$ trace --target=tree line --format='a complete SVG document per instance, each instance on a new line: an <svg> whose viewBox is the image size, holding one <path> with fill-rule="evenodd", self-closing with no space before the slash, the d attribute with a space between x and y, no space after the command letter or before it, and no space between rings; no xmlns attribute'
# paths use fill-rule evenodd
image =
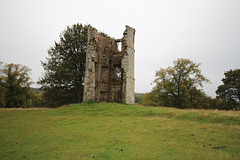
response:
<svg viewBox="0 0 240 160"><path fill-rule="evenodd" d="M90 25L74 24L75 25L69 26L61 33L59 42L55 42L53 46L48 51L48 56L45 61L40 61L44 69L44 74L37 83L41 86L41 93L37 94L31 90L30 86L32 83L29 77L30 70L28 67L18 64L6 64L0 63L1 67L0 72L0 107L55 107L72 103L79 103L83 101L84 79L87 44L87 30ZM181 108L224 109L232 109L239 110L240 90L240 69L231 70L224 73L225 77L222 79L223 85L219 86L216 92L218 96L214 99L207 96L202 89L203 83L208 83L210 82L206 77L201 74L200 65L188 59L178 59L173 62L173 67L169 67L165 69L161 69L156 72L156 78L154 82L156 85L151 92L144 94L142 102L144 105L159 106L165 106ZM136 100L140 101L138 96ZM102 33L102 35L107 36L106 34Z"/></svg>

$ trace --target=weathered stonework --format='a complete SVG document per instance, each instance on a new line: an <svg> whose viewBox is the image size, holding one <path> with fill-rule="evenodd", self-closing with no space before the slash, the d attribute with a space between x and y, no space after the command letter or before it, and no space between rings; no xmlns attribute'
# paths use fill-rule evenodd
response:
<svg viewBox="0 0 240 160"><path fill-rule="evenodd" d="M88 43L86 55L86 66L85 75L84 90L84 94L83 101L94 100L101 102L105 101L108 102L121 102L129 104L134 104L135 100L135 90L134 67L134 52L135 54L134 45L135 29L127 26L123 34L124 35L122 39L115 39L108 37L104 36L98 32L95 28L88 28ZM119 43L122 43L121 51L118 50Z"/></svg>

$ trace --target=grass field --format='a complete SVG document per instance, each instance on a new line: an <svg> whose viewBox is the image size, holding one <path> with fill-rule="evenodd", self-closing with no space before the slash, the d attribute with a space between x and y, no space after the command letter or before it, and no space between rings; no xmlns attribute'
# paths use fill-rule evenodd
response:
<svg viewBox="0 0 240 160"><path fill-rule="evenodd" d="M160 107L146 107L138 105L129 105L113 103L84 103L80 104L73 104L68 106L55 109L0 109L0 160L10 159L14 160L21 159L54 159L58 160L89 159L134 159L138 160L153 159L169 159L173 160L188 159L203 159L212 160L240 159L240 112L228 111L200 110L181 110L172 108Z"/></svg>

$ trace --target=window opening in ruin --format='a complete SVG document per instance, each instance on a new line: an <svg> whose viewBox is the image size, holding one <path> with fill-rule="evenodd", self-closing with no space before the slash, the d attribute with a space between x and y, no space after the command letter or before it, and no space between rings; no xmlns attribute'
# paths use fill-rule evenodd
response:
<svg viewBox="0 0 240 160"><path fill-rule="evenodd" d="M118 51L121 52L122 48L122 42L118 42L117 44L118 48Z"/></svg>
<svg viewBox="0 0 240 160"><path fill-rule="evenodd" d="M115 66L115 71L114 82L119 84L121 81L122 74L121 70L121 66L117 65L119 66Z"/></svg>
<svg viewBox="0 0 240 160"><path fill-rule="evenodd" d="M120 67L116 67L116 76L119 78L121 78L121 68Z"/></svg>

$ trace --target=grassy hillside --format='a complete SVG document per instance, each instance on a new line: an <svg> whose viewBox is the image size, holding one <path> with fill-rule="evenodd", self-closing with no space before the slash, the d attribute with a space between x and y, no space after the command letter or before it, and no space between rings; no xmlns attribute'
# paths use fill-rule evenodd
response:
<svg viewBox="0 0 240 160"><path fill-rule="evenodd" d="M55 109L0 109L0 159L58 159L123 159L207 159L216 159L220 160L233 159L240 159L240 112L226 111L183 110L161 107L157 108L113 103L81 103Z"/></svg>

